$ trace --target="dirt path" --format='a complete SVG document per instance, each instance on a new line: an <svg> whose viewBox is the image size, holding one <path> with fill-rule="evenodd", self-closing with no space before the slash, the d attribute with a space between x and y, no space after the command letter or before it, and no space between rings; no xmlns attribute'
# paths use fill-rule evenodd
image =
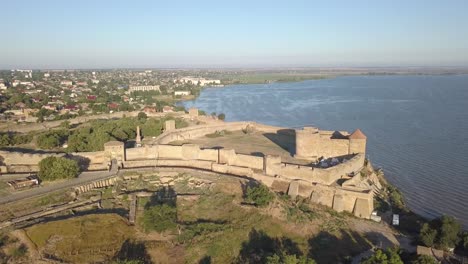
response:
<svg viewBox="0 0 468 264"><path fill-rule="evenodd" d="M378 223L364 220L360 219L352 219L350 222L350 227L354 230L361 233L367 237L375 246L381 248L385 248L397 246L409 252L416 252L416 247L411 244L411 238L403 235L392 229L388 224L384 223Z"/></svg>

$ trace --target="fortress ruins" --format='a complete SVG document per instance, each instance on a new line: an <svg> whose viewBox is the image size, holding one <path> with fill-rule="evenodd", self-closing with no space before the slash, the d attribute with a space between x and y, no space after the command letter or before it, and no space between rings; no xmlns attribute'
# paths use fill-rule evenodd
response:
<svg viewBox="0 0 468 264"><path fill-rule="evenodd" d="M159 167L190 168L224 174L250 178L263 183L275 191L307 198L312 202L328 206L339 212L346 211L362 218L369 218L374 209L373 202L374 192L380 188L376 175L363 177L360 173L368 165L365 158L366 148L366 137L362 131L357 130L352 133L333 131L321 131L316 128L307 127L299 130L295 130L249 122L225 122L217 121L175 130L174 120L168 120L166 124L166 131L149 143L141 142L141 147L126 148L123 142L113 141L105 143L103 151L65 154L28 154L6 151L0 151L1 162L0 173L18 173L37 172L39 168L38 164L42 159L52 155L65 157L77 160L83 170L109 170L112 161L122 169L130 168ZM172 142L204 137L205 135L222 131L252 131L272 134L287 133L295 138L295 152L290 155L304 161L300 164L287 163L282 160L281 156L264 153L260 155L237 153L235 149L215 148L204 148L195 144L173 145Z"/></svg>

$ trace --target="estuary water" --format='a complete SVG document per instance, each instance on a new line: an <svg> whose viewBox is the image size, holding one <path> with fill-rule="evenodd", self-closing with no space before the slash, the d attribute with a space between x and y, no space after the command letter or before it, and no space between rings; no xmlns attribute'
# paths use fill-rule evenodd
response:
<svg viewBox="0 0 468 264"><path fill-rule="evenodd" d="M403 192L409 207L417 213L427 217L434 217L444 214L455 216L468 228L468 75L453 75L449 76L357 76L289 83L281 83L250 85L233 85L222 88L206 88L197 99L182 103L187 107L194 106L209 113L226 113L226 121L252 121L285 127L298 128L305 126L314 126L328 130L346 130L350 132L359 127L368 137L367 154L373 164L384 169L386 178Z"/></svg>

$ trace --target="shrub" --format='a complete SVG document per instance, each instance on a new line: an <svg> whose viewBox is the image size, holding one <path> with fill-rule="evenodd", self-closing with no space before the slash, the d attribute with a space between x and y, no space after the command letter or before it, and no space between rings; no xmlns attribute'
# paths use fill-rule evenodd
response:
<svg viewBox="0 0 468 264"><path fill-rule="evenodd" d="M281 253L279 254L277 253L273 255L268 257L266 263L269 264L316 264L316 261L306 256L302 256L298 257L295 255L289 255L285 253Z"/></svg>
<svg viewBox="0 0 468 264"><path fill-rule="evenodd" d="M380 249L378 249L374 254L365 260L360 263L363 264L403 264L403 262L400 257L397 249L391 249L384 251Z"/></svg>
<svg viewBox="0 0 468 264"><path fill-rule="evenodd" d="M390 200L392 205L397 209L403 210L405 209L405 205L404 201L403 196L399 190L392 186L390 186L388 187Z"/></svg>
<svg viewBox="0 0 468 264"><path fill-rule="evenodd" d="M228 225L213 223L196 223L186 227L182 234L177 238L181 242L187 242L191 240L196 237L197 237L211 233L222 231L228 228Z"/></svg>
<svg viewBox="0 0 468 264"><path fill-rule="evenodd" d="M221 120L225 120L225 115L226 114L222 113L218 115L218 119Z"/></svg>
<svg viewBox="0 0 468 264"><path fill-rule="evenodd" d="M27 249L25 245L21 244L20 246L13 249L10 254L14 258L20 258L26 255L27 251Z"/></svg>
<svg viewBox="0 0 468 264"><path fill-rule="evenodd" d="M76 161L61 157L47 157L39 162L39 167L40 171L39 171L38 175L41 180L50 181L61 179L65 179L74 178L78 176L79 172L79 167L77 161Z"/></svg>
<svg viewBox="0 0 468 264"><path fill-rule="evenodd" d="M266 206L272 201L274 197L272 193L270 191L267 186L263 185L258 185L260 186L252 187L248 187L246 197L248 202L252 202L253 203L257 206L262 207Z"/></svg>
<svg viewBox="0 0 468 264"><path fill-rule="evenodd" d="M143 221L143 225L146 231L151 231L151 230L159 232L172 229L176 227L177 216L177 212L176 208L167 204L160 204L162 205L157 205L149 207L144 211Z"/></svg>
<svg viewBox="0 0 468 264"><path fill-rule="evenodd" d="M146 121L147 117L148 118L147 114L143 112L139 112L137 117L138 119L138 120L142 121Z"/></svg>
<svg viewBox="0 0 468 264"><path fill-rule="evenodd" d="M36 142L39 148L46 149L51 149L60 146L65 141L68 136L68 131L66 130L55 130L57 131L52 131L40 134L37 138Z"/></svg>
<svg viewBox="0 0 468 264"><path fill-rule="evenodd" d="M420 242L424 245L428 247L432 247L434 244L435 240L437 236L437 230L431 228L429 224L428 223L424 223L420 231L419 238Z"/></svg>
<svg viewBox="0 0 468 264"><path fill-rule="evenodd" d="M439 239L439 243L441 248L446 249L455 247L459 241L459 236L458 236L461 230L461 226L459 222L453 217L444 215L440 219L441 225L439 235L440 233Z"/></svg>
<svg viewBox="0 0 468 264"><path fill-rule="evenodd" d="M420 255L415 261L411 262L413 264L438 264L438 263L433 257L424 255Z"/></svg>

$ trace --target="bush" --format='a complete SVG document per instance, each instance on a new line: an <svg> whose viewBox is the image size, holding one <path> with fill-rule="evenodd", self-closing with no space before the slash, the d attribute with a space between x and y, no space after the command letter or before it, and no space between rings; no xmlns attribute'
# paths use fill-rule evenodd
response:
<svg viewBox="0 0 468 264"><path fill-rule="evenodd" d="M456 248L455 247L459 241L459 236L458 236L461 230L461 226L459 222L453 217L444 215L440 219L441 225L439 235L440 233L439 240L439 244L442 249Z"/></svg>
<svg viewBox="0 0 468 264"><path fill-rule="evenodd" d="M258 185L260 186L252 187L248 187L246 197L248 202L254 203L257 206L262 207L266 206L272 201L274 197L267 186L263 185Z"/></svg>
<svg viewBox="0 0 468 264"><path fill-rule="evenodd" d="M437 230L431 228L429 224L428 223L424 223L420 231L419 238L420 242L424 245L428 247L432 247L434 244L435 240L437 236Z"/></svg>
<svg viewBox="0 0 468 264"><path fill-rule="evenodd" d="M177 216L177 212L176 208L167 204L160 204L162 205L157 205L149 207L144 211L143 222L144 229L147 231L151 231L151 230L159 232L172 229L176 227Z"/></svg>
<svg viewBox="0 0 468 264"><path fill-rule="evenodd" d="M137 117L138 119L138 120L142 121L146 121L147 117L148 118L147 114L143 112L139 112Z"/></svg>
<svg viewBox="0 0 468 264"><path fill-rule="evenodd" d="M424 255L420 255L416 260L411 262L413 264L438 264L438 263L433 257Z"/></svg>
<svg viewBox="0 0 468 264"><path fill-rule="evenodd" d="M178 237L178 241L183 243L186 242L190 241L194 238L197 237L211 233L218 232L222 231L228 228L228 225L223 224L211 223L196 223L186 227L182 234Z"/></svg>
<svg viewBox="0 0 468 264"><path fill-rule="evenodd" d="M403 210L406 208L402 193L399 190L392 186L389 186L388 188L390 201L394 208L401 210Z"/></svg>
<svg viewBox="0 0 468 264"><path fill-rule="evenodd" d="M278 254L277 253L273 255L268 257L267 258L267 264L316 264L316 261L306 256L302 256L298 257L295 255L289 255L284 253Z"/></svg>
<svg viewBox="0 0 468 264"><path fill-rule="evenodd" d="M403 264L403 262L400 257L397 249L393 249L385 250L378 249L373 255L361 262L361 264Z"/></svg>
<svg viewBox="0 0 468 264"><path fill-rule="evenodd" d="M10 254L14 258L20 258L26 255L27 251L27 249L25 245L21 244L20 246L13 249Z"/></svg>
<svg viewBox="0 0 468 264"><path fill-rule="evenodd" d="M59 146L64 143L68 136L68 131L66 130L55 130L57 131L52 131L40 134L37 138L36 142L38 147L44 149L51 149Z"/></svg>
<svg viewBox="0 0 468 264"><path fill-rule="evenodd" d="M47 157L39 162L39 167L40 171L39 171L38 175L41 180L47 181L51 181L59 179L65 179L74 178L78 176L79 172L79 167L77 161L76 161L61 157Z"/></svg>
<svg viewBox="0 0 468 264"><path fill-rule="evenodd" d="M226 114L222 113L218 115L218 119L221 120L225 120L225 115Z"/></svg>
<svg viewBox="0 0 468 264"><path fill-rule="evenodd" d="M430 247L434 247L445 250L456 247L459 242L463 239L463 234L461 231L461 225L454 217L443 215L442 217L435 219L430 223L424 223L420 231L419 237L419 241L426 246Z"/></svg>

